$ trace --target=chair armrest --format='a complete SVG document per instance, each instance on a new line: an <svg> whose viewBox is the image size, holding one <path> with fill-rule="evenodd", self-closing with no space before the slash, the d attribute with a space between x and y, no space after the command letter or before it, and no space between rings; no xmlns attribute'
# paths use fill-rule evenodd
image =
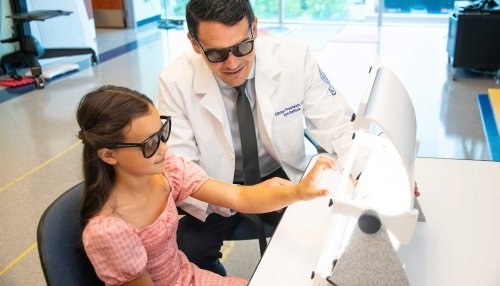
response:
<svg viewBox="0 0 500 286"><path fill-rule="evenodd" d="M261 256L263 255L267 247L267 238L265 229L264 224L260 218L257 215L253 214L241 214L245 220L246 220L250 221L253 225L257 234L257 237L259 241L259 244Z"/></svg>
<svg viewBox="0 0 500 286"><path fill-rule="evenodd" d="M307 129L304 129L304 136L316 149L318 153L326 153L328 152L315 141L317 140L315 140Z"/></svg>

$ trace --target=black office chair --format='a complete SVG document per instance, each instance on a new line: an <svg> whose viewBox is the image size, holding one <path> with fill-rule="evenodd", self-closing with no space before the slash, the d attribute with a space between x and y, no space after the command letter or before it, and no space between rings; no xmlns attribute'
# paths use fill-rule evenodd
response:
<svg viewBox="0 0 500 286"><path fill-rule="evenodd" d="M50 18L71 14L73 12L57 10L46 10L28 11L27 8L26 0L10 0L11 9L12 15L6 17L13 19L13 36L7 39L0 40L1 43L10 43L19 42L19 50L13 52L2 56L0 63L0 67L3 73L9 75L15 79L19 79L23 78L17 72L17 68L29 68L34 79L37 88L43 88L46 82L42 76L42 68L37 59L90 54L92 65L97 64L98 60L95 51L91 48L87 47L79 48L56 48L44 49L37 39L32 36L29 21L43 21Z"/></svg>
<svg viewBox="0 0 500 286"><path fill-rule="evenodd" d="M83 188L83 183L79 183L68 190L57 198L45 211L40 219L37 231L37 238L39 257L46 281L48 286L61 286L65 285L82 286L105 285L98 278L91 263L86 255L81 241L82 233L80 225L80 205Z"/></svg>

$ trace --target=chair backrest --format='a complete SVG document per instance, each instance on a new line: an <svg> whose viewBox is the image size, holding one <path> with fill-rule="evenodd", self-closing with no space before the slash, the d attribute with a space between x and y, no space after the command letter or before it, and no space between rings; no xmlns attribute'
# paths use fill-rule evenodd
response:
<svg viewBox="0 0 500 286"><path fill-rule="evenodd" d="M46 281L49 286L70 285L79 286L100 285L104 285L98 278L84 250L81 242L82 232L80 225L80 205L83 188L83 183L79 183L68 190L57 198L45 211L40 219L37 231L37 239L39 255L42 267Z"/></svg>

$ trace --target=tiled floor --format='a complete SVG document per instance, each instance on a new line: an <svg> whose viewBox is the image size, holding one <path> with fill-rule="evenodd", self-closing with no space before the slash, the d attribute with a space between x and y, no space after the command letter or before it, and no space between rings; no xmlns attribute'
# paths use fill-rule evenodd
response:
<svg viewBox="0 0 500 286"><path fill-rule="evenodd" d="M0 103L0 148L1 160L0 185L0 285L45 285L36 247L36 228L42 212L58 195L81 180L80 167L81 146L76 137L78 130L74 115L77 103L84 93L103 84L122 85L142 91L156 100L157 79L162 68L180 54L183 49L189 48L185 30L158 30L153 24L136 30L98 30L99 53L103 53L133 41L137 41L137 48L92 67L85 65L79 72L49 82L44 90L34 90ZM261 32L278 33L307 43L318 57L323 69L337 89L344 91L349 102L355 110L362 94L369 67L378 55L383 65L390 67L403 82L412 98L417 116L420 145L418 156L483 160L490 160L476 101L476 94L486 93L488 88L499 87L493 78L459 71L457 81L451 81L448 71L446 48L447 25L390 25L379 29L372 26L359 25L345 26L341 25L301 26L296 25L276 30L271 26ZM256 241L227 243L225 263L230 274L250 277L259 258ZM83 58L74 58L70 61L81 61Z"/></svg>

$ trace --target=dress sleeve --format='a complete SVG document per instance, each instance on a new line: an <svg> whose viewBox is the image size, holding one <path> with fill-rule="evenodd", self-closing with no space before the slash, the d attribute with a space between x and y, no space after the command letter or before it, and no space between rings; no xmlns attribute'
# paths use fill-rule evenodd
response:
<svg viewBox="0 0 500 286"><path fill-rule="evenodd" d="M130 281L140 276L146 270L147 254L140 238L131 227L119 218L111 217L96 217L90 221L83 231L83 242L84 248L99 278L108 285L120 285Z"/></svg>
<svg viewBox="0 0 500 286"><path fill-rule="evenodd" d="M164 174L169 182L172 196L176 203L185 199L198 190L201 186L208 178L206 173L199 165L167 152L166 156Z"/></svg>

